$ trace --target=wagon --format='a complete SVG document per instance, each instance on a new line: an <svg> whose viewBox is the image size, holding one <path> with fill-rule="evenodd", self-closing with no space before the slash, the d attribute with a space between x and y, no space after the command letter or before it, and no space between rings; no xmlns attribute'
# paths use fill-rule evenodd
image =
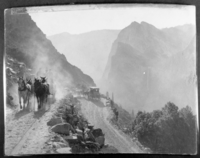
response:
<svg viewBox="0 0 200 158"><path fill-rule="evenodd" d="M88 99L95 100L100 100L101 96L100 98L99 88L97 87L90 87L88 94Z"/></svg>

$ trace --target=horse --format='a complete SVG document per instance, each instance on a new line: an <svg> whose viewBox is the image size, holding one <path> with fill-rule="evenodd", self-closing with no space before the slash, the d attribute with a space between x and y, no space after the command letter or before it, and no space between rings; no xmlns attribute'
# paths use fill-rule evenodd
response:
<svg viewBox="0 0 200 158"><path fill-rule="evenodd" d="M27 98L28 104L26 105L29 105L30 100L33 96L34 92L34 86L30 78L29 81L27 78L26 80L26 87L28 87L27 90L28 88ZM34 98L33 97L33 99L34 99Z"/></svg>
<svg viewBox="0 0 200 158"><path fill-rule="evenodd" d="M27 105L28 107L29 101L29 95L31 91L31 85L30 85L26 83L25 82L23 78L24 77L19 77L18 82L18 93L19 99L20 109L23 110L23 106L25 107L26 102L28 101ZM21 100L22 98L23 100L23 105L22 107Z"/></svg>
<svg viewBox="0 0 200 158"><path fill-rule="evenodd" d="M47 85L43 83L42 82L40 79L36 79L35 77L34 88L35 95L38 103L38 108L40 109L43 105L44 101L47 102L47 98L49 93L49 89Z"/></svg>
<svg viewBox="0 0 200 158"><path fill-rule="evenodd" d="M47 86L48 88L47 90L49 91L47 91L48 95L50 94L49 90L49 84L47 82L47 78L45 77L40 77L41 79L41 83Z"/></svg>

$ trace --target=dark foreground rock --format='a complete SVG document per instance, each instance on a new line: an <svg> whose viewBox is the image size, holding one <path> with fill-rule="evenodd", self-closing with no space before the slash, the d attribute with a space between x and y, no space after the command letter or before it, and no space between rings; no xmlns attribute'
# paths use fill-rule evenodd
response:
<svg viewBox="0 0 200 158"><path fill-rule="evenodd" d="M105 146L97 153L119 153L117 149L115 147L111 146Z"/></svg>
<svg viewBox="0 0 200 158"><path fill-rule="evenodd" d="M47 123L48 126L52 126L63 123L63 122L62 118L58 118L60 117L57 118L53 118L48 122Z"/></svg>
<svg viewBox="0 0 200 158"><path fill-rule="evenodd" d="M105 142L105 137L104 136L100 136L96 138L95 137L95 142L96 142L101 146L99 147L103 147L103 146Z"/></svg>
<svg viewBox="0 0 200 158"><path fill-rule="evenodd" d="M70 124L66 123L60 123L62 124L58 124L52 127L51 130L54 132L59 134L70 135L70 130L73 131L74 130Z"/></svg>

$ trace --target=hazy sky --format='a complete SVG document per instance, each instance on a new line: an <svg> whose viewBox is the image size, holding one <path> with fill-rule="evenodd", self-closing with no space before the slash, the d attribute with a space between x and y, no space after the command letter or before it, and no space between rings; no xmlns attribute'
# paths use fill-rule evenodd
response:
<svg viewBox="0 0 200 158"><path fill-rule="evenodd" d="M34 21L35 21L37 25L47 36L64 32L67 32L73 34L77 34L87 32L94 30L111 29L122 29L127 26L132 22L135 21L139 22L144 21L154 25L158 28L162 28L171 27L188 23L195 24L195 6L184 6L178 7L168 5L166 6L162 5L158 6L152 5L148 6L136 5L125 5L122 7L115 5L113 7L103 6L90 5L90 6L83 5L79 6L79 10L77 10L76 6L58 7L45 8L44 6L42 11L40 7L36 8L29 8L29 13ZM36 12L32 11L37 8Z"/></svg>

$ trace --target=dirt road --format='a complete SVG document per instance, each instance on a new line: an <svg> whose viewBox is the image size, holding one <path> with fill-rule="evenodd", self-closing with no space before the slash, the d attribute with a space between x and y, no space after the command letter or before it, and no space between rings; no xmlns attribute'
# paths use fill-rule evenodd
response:
<svg viewBox="0 0 200 158"><path fill-rule="evenodd" d="M50 109L47 111L43 110L36 112L30 112L26 110L22 111L16 111L13 113L8 111L6 118L5 135L5 155L9 156L10 155L23 155L42 154L46 154L45 147L45 143L51 136L48 130L49 128L47 125L47 123L55 112L60 102L55 102L57 103L52 104ZM85 115L89 122L95 125L95 128L101 128L105 134L106 141L105 143L113 146L117 148L120 153L142 153L142 150L126 135L112 126L109 122L110 117L112 117L110 109L106 107L104 107L103 103L97 102L99 103L94 103L80 98L81 104L81 112Z"/></svg>
<svg viewBox="0 0 200 158"><path fill-rule="evenodd" d="M99 102L94 102L88 101L84 99L80 99L82 105L81 106L81 110L83 114L88 120L88 121L94 125L94 128L101 128L105 134L105 138L106 142L105 143L113 146L117 148L120 153L143 153L143 151L138 147L136 143L132 142L132 140L126 135L120 131L118 130L110 124L109 119L113 116L109 107L105 107L103 103Z"/></svg>
<svg viewBox="0 0 200 158"><path fill-rule="evenodd" d="M46 123L49 121L52 116L52 115L56 109L58 103L53 103L48 111L43 110L36 112L30 112L27 110L20 111L16 111L12 114L9 114L6 119L5 132L5 155L16 155L43 154L46 152L43 149L44 146L49 137L48 127Z"/></svg>

